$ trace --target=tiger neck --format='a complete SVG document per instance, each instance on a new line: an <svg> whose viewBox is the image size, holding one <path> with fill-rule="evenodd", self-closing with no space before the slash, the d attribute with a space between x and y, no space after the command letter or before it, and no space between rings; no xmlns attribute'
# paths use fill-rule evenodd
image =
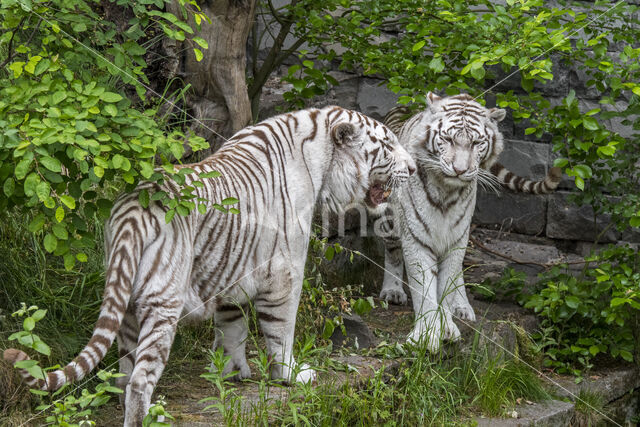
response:
<svg viewBox="0 0 640 427"><path fill-rule="evenodd" d="M446 183L442 174L440 173L418 168L418 177L422 182L430 202L435 205L448 205L454 203L458 200L465 200L471 195L475 194L477 187L477 180L475 179L461 185L451 185Z"/></svg>

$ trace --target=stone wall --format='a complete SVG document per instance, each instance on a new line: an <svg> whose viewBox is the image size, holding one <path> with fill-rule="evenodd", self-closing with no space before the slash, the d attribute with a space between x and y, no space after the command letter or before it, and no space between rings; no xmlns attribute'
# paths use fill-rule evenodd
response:
<svg viewBox="0 0 640 427"><path fill-rule="evenodd" d="M578 207L568 201L569 192L576 190L572 180L566 176L556 193L548 196L538 196L512 193L505 191L500 194L480 190L473 222L478 226L505 231L565 240L592 241L608 225L608 218L603 216L595 218L591 206ZM331 73L341 84L330 89L328 93L311 101L309 106L337 105L356 110L380 120L396 103L398 96L387 89L384 80L336 70ZM505 140L505 148L500 157L500 162L517 174L534 179L542 179L553 162L554 157L548 135L538 138L533 135L525 135L524 131L528 126L526 122L515 123L508 110L507 118L499 125ZM559 104L572 88L585 112L599 105L596 93L585 85L588 78L584 72L567 66L556 60L553 68L554 80L545 85L539 85L538 89L548 98L552 105ZM283 66L269 81L265 87L261 101L261 119L277 113L284 105L281 94L290 88L279 82L279 75L285 75L287 66ZM498 69L497 90L521 92L519 76L500 75ZM622 235L611 228L601 237L600 242L614 242L621 239L640 243L640 233L627 233ZM609 127L627 136L632 129L625 128L618 122L611 122ZM270 43L267 36L263 41L261 54L265 55ZM487 97L487 106L494 106L496 101ZM620 50L624 47L612 44L611 48ZM271 33L278 33L272 28Z"/></svg>

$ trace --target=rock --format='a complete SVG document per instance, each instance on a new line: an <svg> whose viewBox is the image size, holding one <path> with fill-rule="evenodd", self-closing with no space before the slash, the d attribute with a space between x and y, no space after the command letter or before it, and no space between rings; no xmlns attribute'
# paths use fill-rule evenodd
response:
<svg viewBox="0 0 640 427"><path fill-rule="evenodd" d="M375 338L372 332L359 315L345 315L342 316L346 335L344 335L341 328L336 328L330 339L335 347L344 347L349 346L359 348L369 348L375 346Z"/></svg>
<svg viewBox="0 0 640 427"><path fill-rule="evenodd" d="M479 191L474 214L472 222L480 226L526 234L535 235L543 233L545 229L547 200L545 196L537 196L506 192L498 194Z"/></svg>
<svg viewBox="0 0 640 427"><path fill-rule="evenodd" d="M561 397L565 397L574 400L582 390L602 396L605 402L611 402L618 399L633 390L640 388L640 370L635 366L624 367L610 368L594 371L592 376L586 378L579 384L575 384L574 377L554 377L554 381L563 386L557 388L556 394Z"/></svg>
<svg viewBox="0 0 640 427"><path fill-rule="evenodd" d="M504 418L476 418L478 427L514 427L537 426L553 427L564 426L570 426L574 413L574 404L557 400L549 400L538 403L516 405L515 411L517 418L508 419Z"/></svg>
<svg viewBox="0 0 640 427"><path fill-rule="evenodd" d="M603 231L609 222L609 217L605 215L598 215L594 225L594 216L593 209L589 206L583 206L579 207L568 201L569 192L558 192L548 196L549 200L547 214L546 235L551 238L562 239L594 241L599 234ZM614 227L612 227L601 236L599 242L603 243L610 242L616 242L618 237Z"/></svg>
<svg viewBox="0 0 640 427"><path fill-rule="evenodd" d="M637 424L638 415L640 414L640 390L638 389L626 394L620 398L604 406L604 412L615 421L620 424L629 426Z"/></svg>
<svg viewBox="0 0 640 427"><path fill-rule="evenodd" d="M551 148L549 145L519 140L508 140L504 142L504 149L499 158L499 162L514 173L523 177L536 180L544 179L548 170L552 166L551 161Z"/></svg>
<svg viewBox="0 0 640 427"><path fill-rule="evenodd" d="M379 120L383 119L387 112L397 104L398 96L386 88L384 80L380 80L369 78L363 78L360 82L358 90L357 100L358 110L367 115Z"/></svg>

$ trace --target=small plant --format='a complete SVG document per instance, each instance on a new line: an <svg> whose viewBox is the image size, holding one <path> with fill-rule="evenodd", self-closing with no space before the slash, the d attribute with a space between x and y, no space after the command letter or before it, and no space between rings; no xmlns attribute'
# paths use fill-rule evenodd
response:
<svg viewBox="0 0 640 427"><path fill-rule="evenodd" d="M204 408L204 410L217 409L222 416L227 425L235 425L238 418L242 411L240 399L236 393L237 387L229 380L239 372L233 371L223 375L224 367L231 358L230 356L225 356L223 348L219 348L214 351L210 350L209 355L212 365L208 368L208 372L201 375L205 379L213 384L219 395L202 399L200 402L213 402Z"/></svg>
<svg viewBox="0 0 640 427"><path fill-rule="evenodd" d="M522 297L523 288L526 282L526 273L517 271L512 268L506 268L499 279L496 282L488 278L479 284L471 288L474 293L489 301L494 301L498 300L511 299L515 298L516 300L520 301Z"/></svg>
<svg viewBox="0 0 640 427"><path fill-rule="evenodd" d="M45 415L45 420L49 425L58 426L95 425L95 422L90 419L94 408L104 405L111 399L112 395L122 393L122 390L110 384L110 380L124 375L101 370L96 374L102 382L95 387L95 391L91 392L87 389L82 389L78 398L69 392L61 398L56 398L68 387L64 386L53 393L37 389L32 389L29 391L47 401L35 408ZM47 310L43 310L34 305L28 307L24 302L21 308L12 314L13 317L24 317L23 324L23 330L15 333L9 337L9 341L16 341L23 346L46 356L50 355L50 347L39 338L34 332L37 323L45 317ZM38 380L45 380L48 371L59 369L58 365L42 369L37 360L29 359L16 362L13 366L18 369L23 369Z"/></svg>
<svg viewBox="0 0 640 427"><path fill-rule="evenodd" d="M143 427L169 427L172 425L164 421L167 419L174 420L174 417L169 414L165 409L166 403L163 396L159 396L157 401L149 408L148 413L143 420Z"/></svg>
<svg viewBox="0 0 640 427"><path fill-rule="evenodd" d="M579 427L590 427L598 425L603 421L606 416L604 411L605 401L602 395L586 390L582 390L581 389L575 402L575 409L576 413L574 417L572 425Z"/></svg>

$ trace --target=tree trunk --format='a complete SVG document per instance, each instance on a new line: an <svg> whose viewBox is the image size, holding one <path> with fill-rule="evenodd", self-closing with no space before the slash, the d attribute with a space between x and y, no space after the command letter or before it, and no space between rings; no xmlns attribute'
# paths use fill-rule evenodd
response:
<svg viewBox="0 0 640 427"><path fill-rule="evenodd" d="M209 152L217 150L224 140L251 122L251 106L247 90L246 77L246 46L249 32L253 24L257 0L209 0L201 4L202 12L211 19L212 25L202 21L201 31L197 35L207 41L209 48L203 49L204 57L199 63L196 59L192 47L184 43L180 47L168 40L165 47L169 55L168 67L173 69L173 75L182 74L185 83L192 85L187 100L189 111L196 120L192 120L190 128L194 133L207 139L211 145ZM179 5L172 3L167 6L168 11L180 16ZM182 55L177 54L182 49Z"/></svg>

